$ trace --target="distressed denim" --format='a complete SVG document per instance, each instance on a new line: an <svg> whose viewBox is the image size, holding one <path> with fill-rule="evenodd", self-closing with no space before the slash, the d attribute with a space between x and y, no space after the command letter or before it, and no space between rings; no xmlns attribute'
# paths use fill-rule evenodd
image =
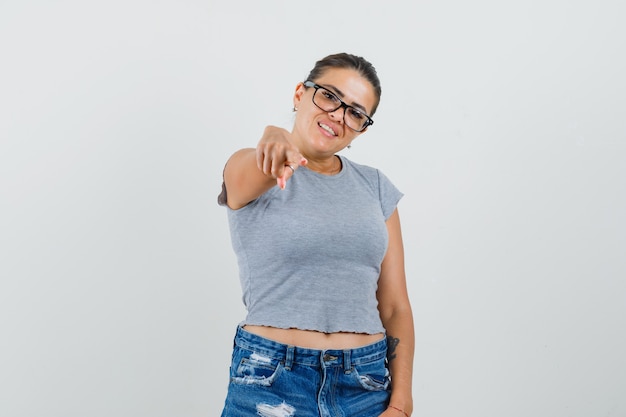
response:
<svg viewBox="0 0 626 417"><path fill-rule="evenodd" d="M390 379L386 361L387 345L385 339L363 347L345 350L318 350L285 345L250 333L239 327L236 333L230 371L230 381L222 417L353 417L378 417L387 407L390 394Z"/></svg>

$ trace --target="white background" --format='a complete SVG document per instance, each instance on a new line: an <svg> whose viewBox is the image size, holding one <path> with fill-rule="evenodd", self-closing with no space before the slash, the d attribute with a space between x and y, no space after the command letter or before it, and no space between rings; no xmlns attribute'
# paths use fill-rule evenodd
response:
<svg viewBox="0 0 626 417"><path fill-rule="evenodd" d="M626 87L626 7L622 1L372 1L181 1L113 0L105 2L3 0L0 11L0 416L57 417L218 416L225 396L233 333L244 313L224 209L216 204L223 164L236 148L254 146L266 124L290 125L292 92L320 57L343 50L367 57L379 71L384 93L374 126L343 153L354 161L379 167L406 194L399 206L403 227L408 278L416 325L415 416L602 417L626 416Z"/></svg>

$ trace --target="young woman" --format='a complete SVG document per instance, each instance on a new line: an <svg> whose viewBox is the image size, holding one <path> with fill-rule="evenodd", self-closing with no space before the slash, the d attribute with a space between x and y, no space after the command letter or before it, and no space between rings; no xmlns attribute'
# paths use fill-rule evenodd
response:
<svg viewBox="0 0 626 417"><path fill-rule="evenodd" d="M355 163L337 154L370 127L381 96L380 83L374 67L362 57L341 53L321 58L303 82L297 84L293 98L295 121L292 132L269 126L255 148L240 149L226 163L220 204L227 206L232 242L238 261L247 317L237 328L230 372L230 381L222 417L239 416L283 417L308 416L408 417L412 411L412 378L414 335L412 313L406 287L403 244L397 204L402 194L379 170Z"/></svg>

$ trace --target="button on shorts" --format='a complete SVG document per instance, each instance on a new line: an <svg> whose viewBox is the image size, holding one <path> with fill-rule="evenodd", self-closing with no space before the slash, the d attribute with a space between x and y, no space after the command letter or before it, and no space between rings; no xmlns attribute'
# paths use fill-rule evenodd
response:
<svg viewBox="0 0 626 417"><path fill-rule="evenodd" d="M359 348L343 350L317 350L286 345L250 333L238 326L235 338L231 365L229 386L222 417L353 417L378 417L387 407L390 395L390 378L386 358L387 348L386 339Z"/></svg>

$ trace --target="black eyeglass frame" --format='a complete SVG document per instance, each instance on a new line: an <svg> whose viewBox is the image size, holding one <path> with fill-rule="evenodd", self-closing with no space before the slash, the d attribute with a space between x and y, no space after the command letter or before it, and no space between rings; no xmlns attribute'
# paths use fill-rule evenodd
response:
<svg viewBox="0 0 626 417"><path fill-rule="evenodd" d="M344 108L344 116L343 114L344 123L347 127L356 132L362 132L374 123L374 120L369 116L359 109L347 104L337 96L337 94L324 87L313 82L314 81L307 80L303 84L306 88L311 87L315 89L315 91L312 97L312 101L317 107L326 112L333 112L340 108ZM313 98L319 89L323 89L333 96L338 100L340 104L335 108L331 110L326 110L320 107L314 102ZM353 109L368 119L360 130L355 129L348 125L345 121L345 116L347 108Z"/></svg>

